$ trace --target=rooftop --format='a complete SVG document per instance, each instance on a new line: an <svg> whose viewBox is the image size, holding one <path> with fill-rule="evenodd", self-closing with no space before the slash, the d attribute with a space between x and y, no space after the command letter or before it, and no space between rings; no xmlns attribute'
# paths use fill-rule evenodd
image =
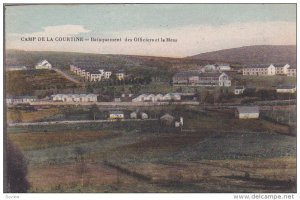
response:
<svg viewBox="0 0 300 200"><path fill-rule="evenodd" d="M278 88L276 89L293 89L297 87L293 85L280 85L276 87Z"/></svg>
<svg viewBox="0 0 300 200"><path fill-rule="evenodd" d="M236 86L235 89L245 89L245 87L243 86Z"/></svg>
<svg viewBox="0 0 300 200"><path fill-rule="evenodd" d="M272 64L248 64L250 65L245 65L244 68L267 68Z"/></svg>
<svg viewBox="0 0 300 200"><path fill-rule="evenodd" d="M124 114L124 112L122 111L109 111L109 114Z"/></svg>
<svg viewBox="0 0 300 200"><path fill-rule="evenodd" d="M259 113L259 107L257 106L240 106L238 107L237 108L238 112L241 113Z"/></svg>
<svg viewBox="0 0 300 200"><path fill-rule="evenodd" d="M174 75L174 77L182 77L195 76L199 76L200 73L196 71L186 71L184 72L179 72Z"/></svg>
<svg viewBox="0 0 300 200"><path fill-rule="evenodd" d="M199 77L218 77L223 73L219 72L206 72L208 73L203 73L199 74Z"/></svg>

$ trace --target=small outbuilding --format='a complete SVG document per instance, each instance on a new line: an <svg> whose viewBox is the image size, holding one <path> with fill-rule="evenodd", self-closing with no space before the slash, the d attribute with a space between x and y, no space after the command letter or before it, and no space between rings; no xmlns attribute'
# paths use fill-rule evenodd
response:
<svg viewBox="0 0 300 200"><path fill-rule="evenodd" d="M234 90L234 94L237 95L243 94L243 93L245 89L245 87L243 86L236 86Z"/></svg>
<svg viewBox="0 0 300 200"><path fill-rule="evenodd" d="M110 111L109 114L109 119L124 119L124 115L123 111Z"/></svg>
<svg viewBox="0 0 300 200"><path fill-rule="evenodd" d="M130 113L130 118L133 119L137 119L137 112L134 112Z"/></svg>
<svg viewBox="0 0 300 200"><path fill-rule="evenodd" d="M241 106L237 107L235 114L239 119L258 119L259 117L259 107L257 106Z"/></svg>
<svg viewBox="0 0 300 200"><path fill-rule="evenodd" d="M47 60L43 60L39 62L38 62L35 67L35 69L51 69L52 67L52 66Z"/></svg>
<svg viewBox="0 0 300 200"><path fill-rule="evenodd" d="M148 119L148 114L143 112L141 114L140 112L141 118L142 119Z"/></svg>
<svg viewBox="0 0 300 200"><path fill-rule="evenodd" d="M296 86L288 85L284 86L286 85L280 85L282 86L278 86L276 90L277 93L295 93L296 91Z"/></svg>
<svg viewBox="0 0 300 200"><path fill-rule="evenodd" d="M160 120L162 124L167 126L171 126L175 119L176 118L171 115L167 113L161 117L160 116Z"/></svg>

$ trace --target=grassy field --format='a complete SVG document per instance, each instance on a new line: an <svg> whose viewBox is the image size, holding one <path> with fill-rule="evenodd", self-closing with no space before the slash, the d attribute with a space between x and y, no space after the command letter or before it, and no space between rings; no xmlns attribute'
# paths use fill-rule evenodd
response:
<svg viewBox="0 0 300 200"><path fill-rule="evenodd" d="M76 84L70 81L53 70L28 70L24 71L10 71L6 72L6 90L7 94L15 96L16 95L32 95L34 91L34 90L53 89L72 88L76 87Z"/></svg>
<svg viewBox="0 0 300 200"><path fill-rule="evenodd" d="M105 132L90 131L87 131L83 132L76 133L72 132L34 132L36 133L25 132L18 134L9 134L9 139L13 141L22 151L34 150L47 148L67 145L69 144L73 144L93 141L101 139L108 137L113 137L117 136L117 134Z"/></svg>
<svg viewBox="0 0 300 200"><path fill-rule="evenodd" d="M19 121L22 122L32 122L41 121L45 119L46 118L59 114L61 114L61 110L57 107L55 107L51 108L38 110L30 111L19 109L9 109L7 112L7 117L8 123L13 122Z"/></svg>
<svg viewBox="0 0 300 200"><path fill-rule="evenodd" d="M76 164L71 165L47 166L37 166L30 168L28 176L31 186L30 192L251 192L255 191L260 192L290 192L296 189L294 184L296 169L296 159L289 157L283 157L274 159L240 160L218 160L216 161L204 160L200 162L178 163L147 163L128 165L126 167L152 178L151 181L143 181L117 171L102 164L90 163L86 165L86 171L83 178L78 174ZM46 180L40 177L48 177ZM244 176L249 173L249 177ZM177 180L180 176L180 182Z"/></svg>
<svg viewBox="0 0 300 200"><path fill-rule="evenodd" d="M59 126L37 127L9 128L8 138L22 150L27 161L29 170L28 179L31 185L30 192L290 192L295 191L296 164L296 142L295 137L287 135L280 125L263 120L236 120L232 113L211 111L207 112L186 109L186 113L181 111L184 118L184 132L161 132L147 127L159 126L145 122L140 125L119 123L103 125L97 124ZM122 172L105 164L107 161L127 170L151 178L148 180L143 180L133 175ZM77 160L79 148L84 159L84 174L79 174L80 164Z"/></svg>
<svg viewBox="0 0 300 200"><path fill-rule="evenodd" d="M295 155L296 145L293 137L270 134L231 135L233 134L208 135L199 133L195 134L162 134L158 135L135 133L120 133L111 137L99 134L95 135L80 131L71 133L75 139L68 140L68 134L62 134L63 143L55 137L51 145L37 145L43 136L37 132L33 134L36 139L26 138L33 142L24 142L23 133L11 134L10 138L21 147L28 161L29 171L28 178L31 185L30 192L254 192L288 192L295 191L294 185L296 165ZM141 180L118 171L103 164L104 161L108 161L140 174L151 177L151 181ZM78 164L75 160L76 155L75 148L84 149L84 154L86 171L82 177L78 172Z"/></svg>
<svg viewBox="0 0 300 200"><path fill-rule="evenodd" d="M232 84L239 85L244 85L248 86L255 87L258 89L277 89L275 88L279 85L287 85L291 84L292 85L296 85L296 77L280 76L245 76L237 74L233 76Z"/></svg>

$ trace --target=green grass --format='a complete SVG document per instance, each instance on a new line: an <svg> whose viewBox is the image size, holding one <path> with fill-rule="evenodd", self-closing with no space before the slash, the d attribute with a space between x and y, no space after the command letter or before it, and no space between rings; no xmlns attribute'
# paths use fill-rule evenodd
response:
<svg viewBox="0 0 300 200"><path fill-rule="evenodd" d="M265 188L262 184L260 189L248 186L250 183L254 185L259 183L247 181L240 185L236 184L241 180L229 180L216 176L244 175L239 171L248 170L256 178L279 180L287 174L291 177L295 176L294 168L296 143L294 137L272 133L240 133L239 130L281 132L280 126L263 120L238 120L230 113L209 112L205 113L187 107L182 111L170 106L169 111L181 112L184 118L185 129L194 129L194 132L158 132L149 128L140 131L140 127L147 127L146 122L140 125L123 123L121 128L117 123L105 126L97 124L59 126L55 125L42 127L18 128L10 128L8 136L23 152L29 165L29 180L31 184L30 192L160 192L171 192L180 191L184 192L237 191L272 191L290 191L280 188ZM116 186L116 171L106 167L102 166L103 161L109 161L140 173L157 177L162 181L166 181L167 184L140 182L122 175L121 184ZM84 186L80 185L80 178L76 172L76 152L78 148L84 150L84 156L88 169L85 180ZM178 185L168 184L168 175L173 170L182 171L183 183ZM289 157L288 164L278 163L282 156ZM264 162L264 167L251 162L258 158ZM274 163L278 165L278 169L273 170L265 163ZM209 169L212 177L202 177ZM234 133L220 133L219 130L234 131ZM139 188L134 188L133 185L139 185ZM274 160L269 162L270 157ZM157 123L150 126L157 126ZM251 168L246 167L252 164ZM184 170L180 169L184 165ZM194 174L198 174L195 179Z"/></svg>
<svg viewBox="0 0 300 200"><path fill-rule="evenodd" d="M255 87L258 89L276 89L276 85L277 86L281 84L291 84L295 85L296 83L296 77L280 76L245 76L237 74L233 77L232 84L241 85L243 85Z"/></svg>
<svg viewBox="0 0 300 200"><path fill-rule="evenodd" d="M14 95L33 95L34 91L37 90L49 89L53 89L72 88L77 87L76 84L75 84L64 77L57 73L53 70L28 70L24 71L10 71L6 72L6 90L7 94Z"/></svg>

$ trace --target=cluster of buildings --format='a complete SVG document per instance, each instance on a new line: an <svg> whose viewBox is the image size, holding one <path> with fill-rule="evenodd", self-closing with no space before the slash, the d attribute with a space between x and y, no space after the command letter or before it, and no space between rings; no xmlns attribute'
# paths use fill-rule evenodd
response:
<svg viewBox="0 0 300 200"><path fill-rule="evenodd" d="M177 118L167 113L163 115L159 118L159 119L162 125L167 126L172 126L177 128L183 126L183 117L179 117ZM114 111L109 111L108 115L108 119L113 120L120 120L125 119L125 115L123 111L116 110ZM144 120L149 118L148 114L144 112L136 111L129 113L130 120L131 119L140 119Z"/></svg>
<svg viewBox="0 0 300 200"><path fill-rule="evenodd" d="M125 115L123 111L122 111L116 110L118 111L109 111L108 115L108 119L117 120L126 118L125 117ZM130 119L148 119L149 117L147 113L138 111L134 111L129 114Z"/></svg>
<svg viewBox="0 0 300 200"><path fill-rule="evenodd" d="M81 77L83 77L85 80L93 82L98 81L100 81L106 79L110 79L112 75L112 71L106 71L103 69L101 69L99 65L95 64L88 64L90 65L82 64L73 64L71 65L70 66L70 71ZM123 71L119 71L115 73L115 76L117 80L124 80L125 76L125 74Z"/></svg>
<svg viewBox="0 0 300 200"><path fill-rule="evenodd" d="M12 65L10 66L8 66L6 67L6 71L18 71L27 70L27 67L23 65L24 66Z"/></svg>
<svg viewBox="0 0 300 200"><path fill-rule="evenodd" d="M294 85L280 85L276 87L276 92L279 93L287 93L294 94L296 91L296 86ZM236 86L234 89L234 93L235 95L239 95L243 94L246 90L250 91L251 90L254 92L256 92L256 88L250 87L249 88L244 86Z"/></svg>
<svg viewBox="0 0 300 200"><path fill-rule="evenodd" d="M42 60L38 62L34 67L34 68L39 70L40 69L52 69L52 64L51 64L46 60ZM23 65L19 65L18 64L14 65L10 65L6 67L6 70L9 71L17 71L28 70L27 66Z"/></svg>
<svg viewBox="0 0 300 200"><path fill-rule="evenodd" d="M224 72L233 70L232 69L230 65L231 64L223 63L218 63L216 64L210 64L203 66L198 67L197 70L189 71L184 71L176 73L172 78L172 80L173 84L178 85L186 85L205 86L214 86L229 87L231 86L231 82L230 77Z"/></svg>
<svg viewBox="0 0 300 200"><path fill-rule="evenodd" d="M281 75L292 76L296 76L296 68L294 67L292 67L288 64L257 64L253 65L248 65L243 67L242 71L243 75L260 76L268 76Z"/></svg>
<svg viewBox="0 0 300 200"><path fill-rule="evenodd" d="M164 95L162 94L142 94L132 99L132 102L152 102L169 101L180 101L181 99L181 94L179 93L168 93Z"/></svg>
<svg viewBox="0 0 300 200"><path fill-rule="evenodd" d="M231 80L229 76L224 72L208 72L190 71L182 71L184 72L179 72L175 74L172 78L172 81L174 85L188 85L207 86L211 86L230 87L231 85Z"/></svg>
<svg viewBox="0 0 300 200"><path fill-rule="evenodd" d="M51 96L53 101L68 102L97 102L97 99L98 95L94 94L56 94Z"/></svg>
<svg viewBox="0 0 300 200"><path fill-rule="evenodd" d="M15 97L10 97L6 98L6 103L9 105L22 104L26 104L37 101L37 97L35 96L19 96Z"/></svg>
<svg viewBox="0 0 300 200"><path fill-rule="evenodd" d="M198 67L198 71L203 72L219 72L230 71L232 70L230 64L224 63L218 63L216 64L210 64L203 66Z"/></svg>

